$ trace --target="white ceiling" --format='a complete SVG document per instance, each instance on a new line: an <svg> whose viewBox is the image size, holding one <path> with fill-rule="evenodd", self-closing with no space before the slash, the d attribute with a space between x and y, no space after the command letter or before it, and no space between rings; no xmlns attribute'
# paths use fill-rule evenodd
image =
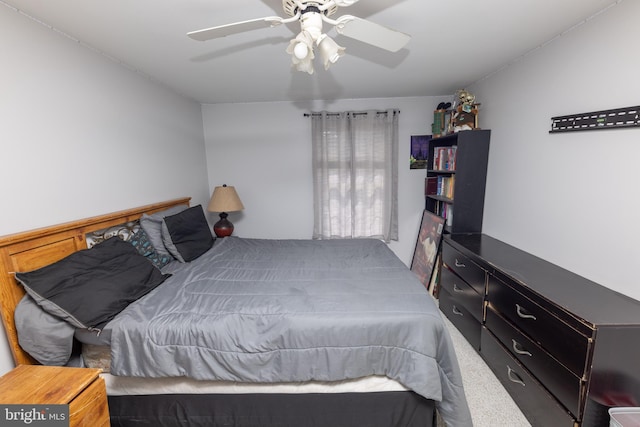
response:
<svg viewBox="0 0 640 427"><path fill-rule="evenodd" d="M290 56L285 52L288 43L300 30L298 22L203 42L195 41L186 36L186 32L239 21L275 15L285 17L280 0L0 0L10 6L158 82L202 103L326 100L339 99L441 95L450 94L496 71L620 1L606 0L362 0L349 7L340 8L332 19L348 13L412 35L409 45L395 54L336 34L334 28L327 33L348 50L345 55L326 72L316 57L315 73L311 75L292 69Z"/></svg>

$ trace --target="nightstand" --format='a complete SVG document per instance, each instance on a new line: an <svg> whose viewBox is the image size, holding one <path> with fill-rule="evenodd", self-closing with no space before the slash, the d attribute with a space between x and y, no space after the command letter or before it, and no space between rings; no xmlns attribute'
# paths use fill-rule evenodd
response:
<svg viewBox="0 0 640 427"><path fill-rule="evenodd" d="M0 378L0 404L69 404L70 427L110 427L105 382L99 375L102 370L94 369L29 365L20 365Z"/></svg>

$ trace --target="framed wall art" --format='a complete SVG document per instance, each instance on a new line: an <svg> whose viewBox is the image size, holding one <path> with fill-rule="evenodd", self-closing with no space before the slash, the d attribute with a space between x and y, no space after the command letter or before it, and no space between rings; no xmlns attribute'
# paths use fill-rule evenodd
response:
<svg viewBox="0 0 640 427"><path fill-rule="evenodd" d="M423 215L410 269L415 273L426 288L431 292L430 285L435 266L444 227L445 219L436 215L429 211L425 210Z"/></svg>
<svg viewBox="0 0 640 427"><path fill-rule="evenodd" d="M427 167L429 150L429 142L433 136L430 135L412 135L411 138L410 169L426 169Z"/></svg>

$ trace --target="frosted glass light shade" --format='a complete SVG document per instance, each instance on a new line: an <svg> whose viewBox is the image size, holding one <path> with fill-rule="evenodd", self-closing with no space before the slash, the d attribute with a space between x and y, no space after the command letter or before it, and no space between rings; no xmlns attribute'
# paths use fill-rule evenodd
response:
<svg viewBox="0 0 640 427"><path fill-rule="evenodd" d="M340 46L331 38L323 34L324 37L319 38L318 43L318 48L323 61L324 67L327 71L331 64L335 63L345 52L345 48Z"/></svg>
<svg viewBox="0 0 640 427"><path fill-rule="evenodd" d="M305 31L301 31L295 38L291 40L286 50L286 52L290 54L292 59L292 65L299 71L307 72L309 74L313 74L314 70L313 65L313 60L315 56L313 49L313 39L309 33Z"/></svg>

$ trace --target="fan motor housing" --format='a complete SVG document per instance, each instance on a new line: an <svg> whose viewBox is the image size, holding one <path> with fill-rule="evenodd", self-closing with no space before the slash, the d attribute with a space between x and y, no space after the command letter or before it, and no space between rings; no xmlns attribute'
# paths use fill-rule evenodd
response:
<svg viewBox="0 0 640 427"><path fill-rule="evenodd" d="M299 9L298 5L292 0L283 0L282 2L284 11L287 15L291 16L295 16ZM313 7L322 9L323 5L324 6L332 0L317 0L309 1L301 0L297 2L307 7ZM337 10L338 7L334 4L329 7L323 12L325 16L329 16L334 14ZM304 9L300 11L304 14Z"/></svg>

